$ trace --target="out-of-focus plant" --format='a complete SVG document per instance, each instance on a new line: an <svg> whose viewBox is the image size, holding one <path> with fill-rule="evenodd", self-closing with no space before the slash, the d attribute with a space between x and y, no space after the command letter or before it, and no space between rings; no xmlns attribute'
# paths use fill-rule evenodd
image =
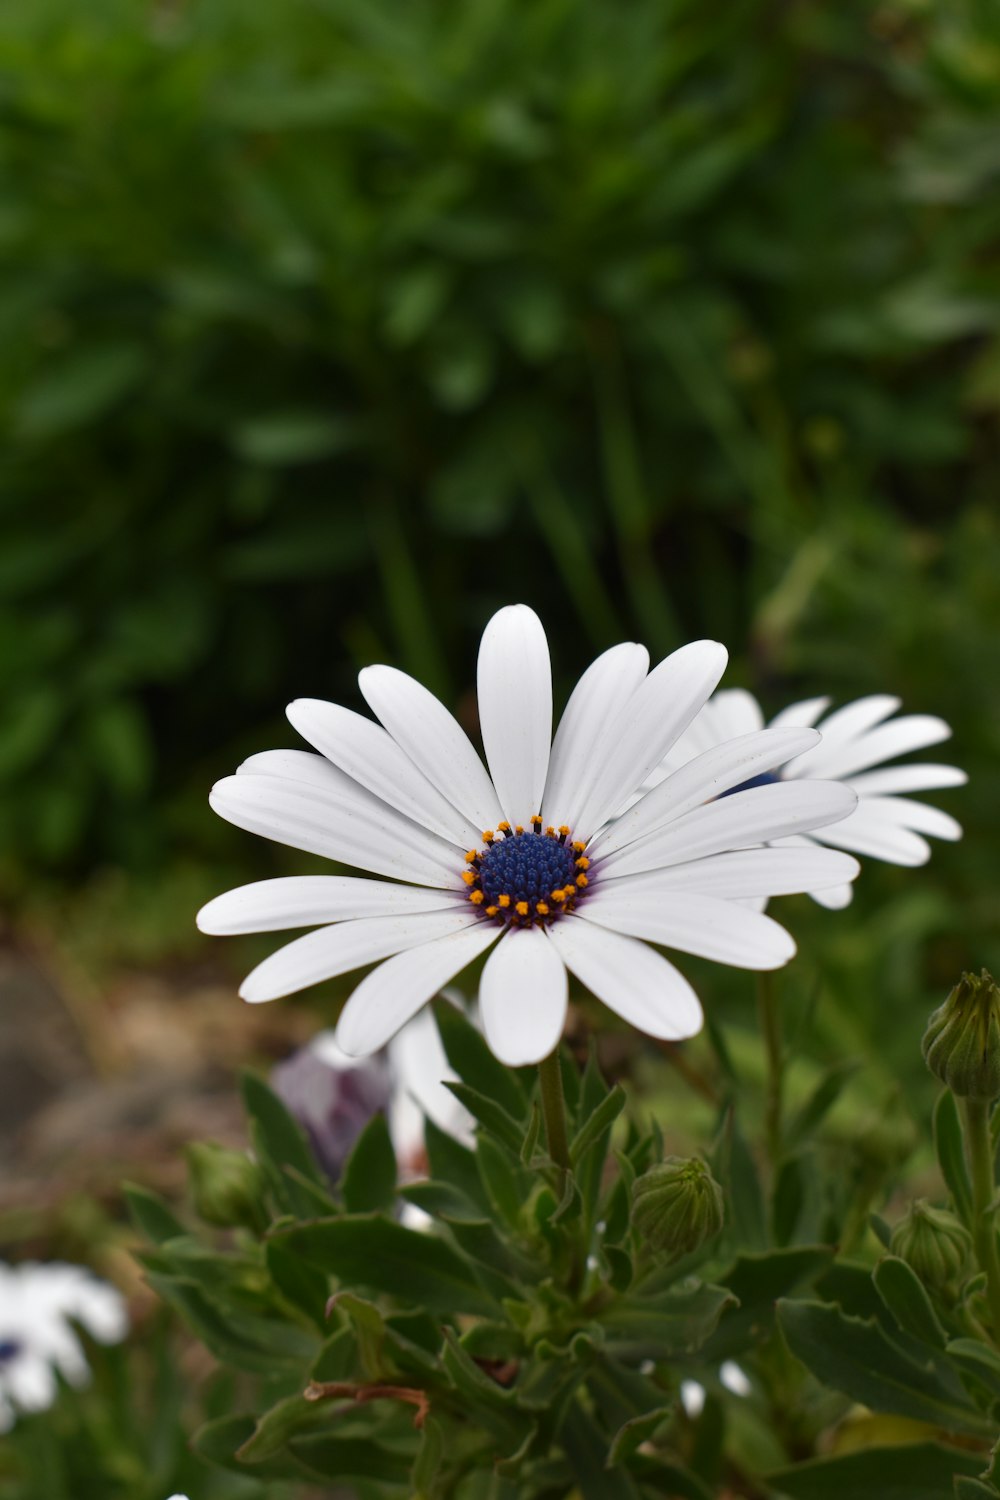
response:
<svg viewBox="0 0 1000 1500"><path fill-rule="evenodd" d="M562 614L585 653L627 632L663 651L683 631L745 641L754 677L782 674L836 691L879 686L937 706L972 747L996 746L997 716L978 696L993 630L999 536L989 483L1000 389L995 193L999 84L997 18L984 6L794 7L775 26L772 6L546 4L528 20L508 5L447 7L218 0L152 7L143 0L7 6L0 36L0 270L0 528L0 840L5 885L21 887L26 871L111 861L137 869L208 835L192 814L206 777L187 747L215 725L205 758L224 765L286 691L343 693L329 663L345 656L395 658L437 687L461 680L498 558L516 570L521 596ZM384 638L362 623L383 600Z"/></svg>

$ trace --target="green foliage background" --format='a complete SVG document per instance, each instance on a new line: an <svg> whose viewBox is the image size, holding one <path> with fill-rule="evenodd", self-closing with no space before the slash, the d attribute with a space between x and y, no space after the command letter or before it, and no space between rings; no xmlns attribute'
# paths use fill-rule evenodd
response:
<svg viewBox="0 0 1000 1500"><path fill-rule="evenodd" d="M1000 400L1000 14L977 0L769 4L766 0L537 0L410 0L4 1L0 11L0 863L5 892L20 902L125 872L119 913L147 913L155 882L186 879L170 939L187 944L193 896L288 863L209 817L206 788L249 750L294 741L280 708L302 693L357 703L354 668L384 658L415 672L468 712L477 634L494 606L518 598L537 607L548 625L563 690L597 648L636 635L660 653L700 633L724 639L734 655L730 674L777 709L792 693L898 691L909 708L948 716L972 787L948 798L969 834L919 875L868 868L856 908L839 918L795 906L791 925L819 951L842 997L837 1046L863 1044L880 1067L913 1067L919 1017L966 963L999 963L996 890L1000 522L994 497Z"/></svg>

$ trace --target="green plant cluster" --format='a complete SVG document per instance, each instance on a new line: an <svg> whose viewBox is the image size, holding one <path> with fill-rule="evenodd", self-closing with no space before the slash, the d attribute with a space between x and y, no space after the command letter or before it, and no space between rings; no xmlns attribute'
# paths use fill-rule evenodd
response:
<svg viewBox="0 0 1000 1500"><path fill-rule="evenodd" d="M205 785L272 728L279 704L298 693L351 697L336 662L391 658L457 699L481 621L492 604L518 595L565 625L567 675L596 647L635 634L660 652L696 632L721 636L751 679L843 693L892 689L955 720L966 759L997 749L998 715L980 696L993 634L1000 538L991 489L1000 383L997 207L1000 23L988 4L793 5L658 0L444 5L432 0L197 0L181 5L132 0L4 5L0 39L0 529L0 844L4 885L106 863L141 871L194 846L222 858L231 845L201 817Z"/></svg>
<svg viewBox="0 0 1000 1500"><path fill-rule="evenodd" d="M968 1500L997 1493L989 1466L1000 1419L1000 1366L980 1276L924 1281L898 1253L869 1264L837 1250L868 1210L871 1183L850 1184L816 1151L813 1177L823 1177L811 1207L788 1191L786 1169L816 1135L833 1092L828 1083L788 1127L796 1141L769 1189L727 1100L707 1165L667 1163L659 1127L645 1128L620 1084L608 1089L591 1058L583 1070L566 1053L560 1062L569 1126L569 1170L549 1157L531 1072L503 1069L470 1024L448 1005L437 1016L459 1097L478 1122L473 1148L427 1124L427 1178L401 1186L384 1119L376 1115L361 1135L335 1188L318 1169L296 1124L262 1081L248 1075L244 1090L258 1172L254 1216L242 1199L232 1237L195 1235L159 1200L138 1189L130 1194L136 1222L152 1246L143 1257L149 1281L223 1364L241 1373L248 1404L210 1421L192 1439L196 1453L225 1472L276 1484L340 1483L362 1499L625 1500L667 1495L706 1500L724 1490L813 1500L851 1493L858 1500ZM682 1176L702 1205L710 1171L722 1186L698 1236L674 1215L679 1235L645 1235L650 1179L664 1181L672 1205ZM936 1119L939 1159L958 1213L972 1221L973 1203L955 1100L945 1093ZM856 1448L816 1457L821 1435L849 1420L858 1403L870 1430ZM723 1388L726 1361L738 1361L747 1389L735 1396ZM698 1381L706 1395L700 1411L680 1400L682 1381ZM892 1181L900 1155L881 1153L880 1192ZM426 1229L400 1223L402 1202L425 1211ZM906 1436L881 1434L880 1422L908 1419ZM872 1222L888 1248L889 1229L877 1216Z"/></svg>

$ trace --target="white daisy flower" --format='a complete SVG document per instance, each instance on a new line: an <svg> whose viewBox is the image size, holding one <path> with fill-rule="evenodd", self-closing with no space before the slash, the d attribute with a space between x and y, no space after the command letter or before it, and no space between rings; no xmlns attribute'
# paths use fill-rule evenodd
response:
<svg viewBox="0 0 1000 1500"><path fill-rule="evenodd" d="M212 808L239 827L380 876L291 877L254 884L218 897L199 912L199 927L213 934L318 927L271 955L248 976L240 992L250 1002L267 1001L378 961L349 997L337 1026L337 1044L352 1057L377 1051L451 979L490 949L480 988L481 1021L495 1056L513 1067L538 1062L551 1054L562 1034L567 1004L567 971L627 1021L656 1038L677 1040L700 1030L702 1009L688 981L650 943L752 969L781 967L796 949L779 924L738 904L739 899L820 888L854 878L858 866L849 856L829 850L756 847L842 819L855 808L856 794L838 783L798 782L755 788L703 805L818 743L815 730L793 726L741 737L684 766L615 820L702 708L725 670L726 650L712 640L687 644L649 671L648 653L638 644L618 644L597 659L578 682L552 740L552 686L546 634L533 610L519 604L497 612L484 631L478 665L479 713L487 766L449 711L416 680L389 666L370 666L360 673L360 689L380 724L332 703L300 699L289 706L288 719L319 753L279 750L253 756L211 792Z"/></svg>
<svg viewBox="0 0 1000 1500"><path fill-rule="evenodd" d="M753 784L800 781L813 776L844 783L859 795L856 810L834 826L780 841L785 848L827 845L899 865L916 866L928 861L931 851L924 835L953 841L962 837L962 828L951 815L903 794L964 785L967 773L950 765L924 763L885 764L911 752L948 740L952 731L943 719L922 713L892 718L901 705L899 698L880 694L861 698L826 715L830 698L817 697L790 705L771 720L770 729L817 725L822 737L815 747L755 778ZM736 736L760 732L766 721L757 700L744 689L717 692L672 748L648 784L653 785L692 759ZM822 906L844 908L852 900L852 885L845 883L809 892Z"/></svg>
<svg viewBox="0 0 1000 1500"><path fill-rule="evenodd" d="M74 1324L82 1326L96 1341L109 1344L121 1341L128 1330L125 1301L114 1287L99 1280L84 1268L62 1263L26 1263L15 1266L0 1264L0 1431L10 1430L18 1413L41 1411L51 1406L58 1393L57 1373L72 1385L85 1385L89 1372L85 1354Z"/></svg>

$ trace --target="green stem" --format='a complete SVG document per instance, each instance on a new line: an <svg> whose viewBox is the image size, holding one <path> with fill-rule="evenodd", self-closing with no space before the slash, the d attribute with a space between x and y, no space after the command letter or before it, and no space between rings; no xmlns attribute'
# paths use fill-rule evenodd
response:
<svg viewBox="0 0 1000 1500"><path fill-rule="evenodd" d="M757 998L758 1018L765 1045L766 1059L765 1137L768 1157L775 1170L781 1157L782 1137L784 1051L780 1008L771 973L763 972L758 975Z"/></svg>
<svg viewBox="0 0 1000 1500"><path fill-rule="evenodd" d="M966 1098L960 1100L965 1124L965 1140L969 1163L973 1202L973 1235L977 1261L986 1279L987 1296L994 1343L1000 1342L1000 1266L995 1229L993 1200L995 1195L994 1156L990 1130L990 1106L985 1100Z"/></svg>
<svg viewBox="0 0 1000 1500"><path fill-rule="evenodd" d="M571 1170L567 1129L566 1110L558 1048L538 1065L542 1111L545 1122L549 1154L554 1162L566 1172Z"/></svg>

